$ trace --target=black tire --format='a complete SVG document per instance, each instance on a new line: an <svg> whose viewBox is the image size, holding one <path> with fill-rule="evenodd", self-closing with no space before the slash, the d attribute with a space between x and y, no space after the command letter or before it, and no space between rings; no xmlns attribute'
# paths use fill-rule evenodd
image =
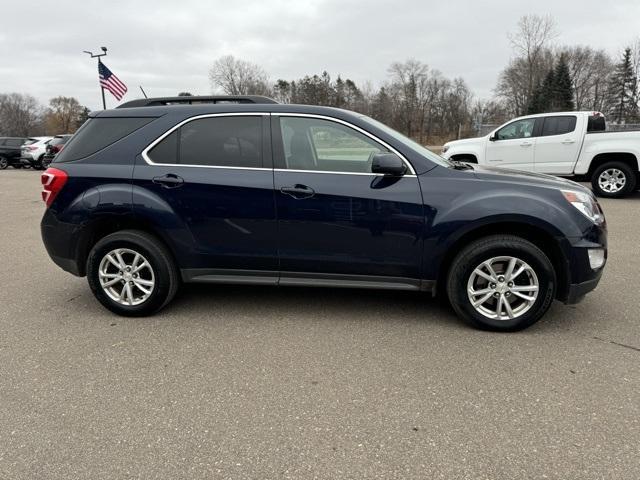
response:
<svg viewBox="0 0 640 480"><path fill-rule="evenodd" d="M48 168L50 166L51 162L52 159L45 156L45 157L42 158L41 165L43 170Z"/></svg>
<svg viewBox="0 0 640 480"><path fill-rule="evenodd" d="M598 196L608 198L621 198L633 192L636 188L637 174L628 164L616 161L611 161L598 166L594 171L591 180L593 192ZM622 173L625 178L625 184L619 191L613 192L603 190L600 184L599 179L603 172L614 169Z"/></svg>
<svg viewBox="0 0 640 480"><path fill-rule="evenodd" d="M34 169L36 168L39 170L45 170L44 161L44 154L41 154L34 165Z"/></svg>
<svg viewBox="0 0 640 480"><path fill-rule="evenodd" d="M22 169L23 167L23 165L18 163L15 163L12 165L14 169Z"/></svg>
<svg viewBox="0 0 640 480"><path fill-rule="evenodd" d="M9 164L8 165L8 160L4 157L0 157L0 170L3 170L7 168Z"/></svg>
<svg viewBox="0 0 640 480"><path fill-rule="evenodd" d="M89 285L94 295L103 306L115 313L124 316L145 316L153 314L162 308L174 298L180 284L179 272L171 254L164 245L155 237L145 232L133 230L124 230L109 235L99 240L90 252L87 261L87 277ZM141 254L150 263L155 279L155 285L147 299L138 305L123 305L114 300L108 295L100 284L99 275L100 263L107 254L113 250L119 248L129 249Z"/></svg>
<svg viewBox="0 0 640 480"><path fill-rule="evenodd" d="M556 286L556 275L552 263L542 250L530 242L520 237L509 235L495 235L482 238L464 247L452 262L447 279L447 292L449 300L454 310L461 318L477 328L496 331L517 331L529 327L541 318L549 308L555 296ZM515 257L527 263L534 271L538 281L538 296L529 308L520 315L510 319L494 319L479 312L472 304L467 293L467 286L470 278L475 269L484 261L500 256L510 256ZM516 297L512 299L518 301Z"/></svg>

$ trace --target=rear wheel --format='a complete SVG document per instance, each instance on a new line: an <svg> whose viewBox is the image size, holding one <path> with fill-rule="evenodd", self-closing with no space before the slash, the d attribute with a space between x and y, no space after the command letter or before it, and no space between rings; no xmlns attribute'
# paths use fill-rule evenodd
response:
<svg viewBox="0 0 640 480"><path fill-rule="evenodd" d="M0 170L3 170L7 168L8 166L8 160L4 157L0 157Z"/></svg>
<svg viewBox="0 0 640 480"><path fill-rule="evenodd" d="M598 196L612 198L617 198L625 196L634 191L636 186L636 174L630 166L624 162L608 162L597 167L593 173L592 180L592 187L594 191Z"/></svg>
<svg viewBox="0 0 640 480"><path fill-rule="evenodd" d="M179 286L179 273L174 261L164 245L154 237L144 232L132 230L126 230L109 235L98 241L89 254L87 265L87 274L89 285L95 296L105 307L117 314L127 316L143 316L152 314L164 307L174 296Z"/></svg>
<svg viewBox="0 0 640 480"><path fill-rule="evenodd" d="M447 284L447 293L452 306L459 316L478 328L500 331L514 331L524 329L539 320L549 308L555 295L556 281L555 271L548 257L535 245L519 237L507 235L495 235L478 240L463 248L454 260L450 269Z"/></svg>

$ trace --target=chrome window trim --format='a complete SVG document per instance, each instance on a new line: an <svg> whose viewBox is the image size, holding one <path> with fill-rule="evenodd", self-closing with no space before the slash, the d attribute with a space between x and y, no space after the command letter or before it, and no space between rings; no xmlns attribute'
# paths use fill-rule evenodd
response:
<svg viewBox="0 0 640 480"><path fill-rule="evenodd" d="M384 146L390 151L399 156L407 166L411 174L403 176L416 176L416 172L411 164L400 152L390 145L374 135L363 129L349 122L337 118L324 115L315 114L297 113L271 112L271 115L281 117L294 117L315 118L334 122L342 124L359 132L370 138L376 142ZM277 171L290 171L307 172L330 173L347 174L370 175L381 175L381 174L354 172L338 172L334 171L328 172L317 170L302 170L280 169L274 169Z"/></svg>
<svg viewBox="0 0 640 480"><path fill-rule="evenodd" d="M258 116L262 117L267 116L316 118L342 124L361 133L384 146L392 152L399 156L407 166L411 173L402 176L407 177L416 177L415 170L411 164L400 152L390 145L369 132L346 121L337 118L324 115L299 113L263 112L229 112L225 113L220 113L204 114L190 117L180 122L172 127L153 141L142 151L141 156L149 166L168 167L181 167L244 170L310 173L339 174L348 175L384 176L382 174L359 172L350 172L311 170L284 169L278 168L256 167L226 166L162 163L153 162L147 153L165 138L182 126L189 122L205 118L232 116Z"/></svg>
<svg viewBox="0 0 640 480"><path fill-rule="evenodd" d="M272 171L272 168L262 167L221 166L207 165L184 164L166 163L157 163L152 161L148 155L148 152L164 139L180 127L189 122L205 118L229 116L270 116L270 112L230 112L226 113L204 114L190 117L175 125L151 143L142 151L141 156L148 165L162 167L177 167L200 168L222 169L241 170L268 171Z"/></svg>

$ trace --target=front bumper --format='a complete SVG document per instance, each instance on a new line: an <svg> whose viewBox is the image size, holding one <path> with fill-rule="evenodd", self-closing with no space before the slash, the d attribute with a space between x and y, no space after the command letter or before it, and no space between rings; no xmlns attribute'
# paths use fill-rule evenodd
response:
<svg viewBox="0 0 640 480"><path fill-rule="evenodd" d="M596 288L601 278L603 269L601 268L598 273L597 277L590 280L585 281L581 283L571 284L569 288L567 297L564 303L569 305L576 304L582 301L585 295Z"/></svg>
<svg viewBox="0 0 640 480"><path fill-rule="evenodd" d="M607 247L607 234L605 226L594 225L580 238L570 239L565 244L563 249L565 254L566 262L565 288L562 289L557 299L567 304L575 304L580 302L585 295L596 288L602 276L606 263L608 254ZM592 268L589 256L589 249L604 249L604 263L597 269Z"/></svg>

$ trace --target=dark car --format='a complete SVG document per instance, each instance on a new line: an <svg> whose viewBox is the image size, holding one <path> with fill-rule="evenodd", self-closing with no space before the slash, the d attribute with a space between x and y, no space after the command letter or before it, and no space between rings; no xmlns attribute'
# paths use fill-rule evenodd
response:
<svg viewBox="0 0 640 480"><path fill-rule="evenodd" d="M21 149L22 145L30 141L34 141L35 140L28 137L0 137L0 169L5 169L9 166L13 166L15 168L21 168L25 165L21 158Z"/></svg>
<svg viewBox="0 0 640 480"><path fill-rule="evenodd" d="M61 152L65 145L71 137L73 135L67 134L54 136L47 144L45 153L42 159L41 163L44 168L48 167L57 154Z"/></svg>
<svg viewBox="0 0 640 480"><path fill-rule="evenodd" d="M506 331L522 329L539 320L554 299L575 304L598 284L607 256L605 219L592 192L573 182L548 176L485 168L447 161L379 122L354 112L324 107L280 104L256 97L232 97L221 103L205 103L193 97L186 105L150 98L93 114L42 176L46 209L41 226L44 243L54 262L73 275L86 276L94 295L107 308L121 315L136 316L152 314L171 301L181 282L350 287L446 293L456 313L477 327Z"/></svg>

